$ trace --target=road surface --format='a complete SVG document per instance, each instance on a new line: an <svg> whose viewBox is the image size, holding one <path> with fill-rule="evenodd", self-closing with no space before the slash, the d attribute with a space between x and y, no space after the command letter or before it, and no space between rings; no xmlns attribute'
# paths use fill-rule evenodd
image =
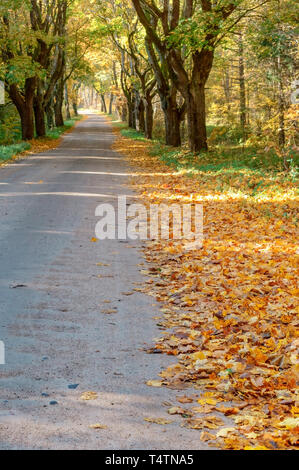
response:
<svg viewBox="0 0 299 470"><path fill-rule="evenodd" d="M159 315L159 308L150 297L132 290L144 281L138 266L142 261L139 242L104 241L95 243L90 241L95 235L95 210L98 205L107 202L116 205L118 194L133 196L128 184L130 169L122 156L111 150L114 137L110 124L101 116L91 114L78 124L72 133L65 135L60 146L55 150L27 157L0 168L0 340L5 342L6 364L0 366L0 449L194 449L205 448L199 439L200 432L180 427L180 417L174 416L172 424L160 425L144 421L145 417L168 417L166 401L177 405L175 397L183 392L146 386L145 381L156 378L161 369L171 363L171 358L163 355L149 355L142 350L151 345L160 332L153 317ZM85 401L80 398L85 391L97 392L97 399ZM98 423L106 425L106 429L92 430L89 426ZM118 313L110 314L102 312L116 309ZM97 266L99 262L110 266ZM134 291L132 295L123 294Z"/></svg>

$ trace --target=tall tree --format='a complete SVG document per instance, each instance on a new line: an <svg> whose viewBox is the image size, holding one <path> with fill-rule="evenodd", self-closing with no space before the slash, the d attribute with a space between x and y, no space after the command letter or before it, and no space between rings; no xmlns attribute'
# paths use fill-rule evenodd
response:
<svg viewBox="0 0 299 470"><path fill-rule="evenodd" d="M205 106L205 86L212 68L215 48L219 42L225 35L238 21L245 13L241 11L233 15L243 2L242 0L225 0L216 4L211 0L202 0L198 2L194 0L163 0L158 1L132 0L139 18L145 28L149 39L159 54L166 62L171 81L184 98L187 109L189 146L191 150L196 152L207 149L206 113ZM157 28L157 24L161 29L162 35Z"/></svg>

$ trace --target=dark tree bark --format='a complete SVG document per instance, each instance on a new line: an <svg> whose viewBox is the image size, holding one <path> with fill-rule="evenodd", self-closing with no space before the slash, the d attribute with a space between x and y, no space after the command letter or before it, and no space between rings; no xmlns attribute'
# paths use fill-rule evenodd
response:
<svg viewBox="0 0 299 470"><path fill-rule="evenodd" d="M35 124L35 128L37 137L45 137L46 135L46 120L45 111L43 103L43 85L42 81L38 78L36 93L34 99L34 108Z"/></svg>
<svg viewBox="0 0 299 470"><path fill-rule="evenodd" d="M191 56L192 60L191 75L189 63L187 68L184 44L169 44L168 39L170 35L176 28L181 20L186 20L194 18L196 4L195 0L185 0L182 9L180 0L173 0L171 4L168 0L161 2L159 8L154 2L145 0L132 0L139 19L146 31L147 35L146 40L149 58L156 75L158 91L161 99L163 109L169 113L169 118L173 117L175 110L169 111L171 106L164 106L162 100L167 99L170 81L183 97L187 108L189 146L192 151L197 152L207 149L206 115L204 89L212 67L215 47L223 29L223 23L237 7L236 2L226 3L222 6L209 0L200 0L204 23L206 27L206 31L204 39L204 46L198 45L198 49L193 52ZM165 39L161 39L161 35L156 32L159 25L162 29ZM167 126L167 132L169 132L171 125L166 114L165 119ZM184 115L178 111L180 118Z"/></svg>
<svg viewBox="0 0 299 470"><path fill-rule="evenodd" d="M138 129L139 131L144 133L145 131L145 108L143 100L139 98L138 109Z"/></svg>
<svg viewBox="0 0 299 470"><path fill-rule="evenodd" d="M21 119L22 137L23 140L30 140L34 138L34 111L33 109L34 95L37 84L37 80L36 77L32 77L26 79L24 91L24 95L21 93L16 84L9 85L9 95L17 109Z"/></svg>
<svg viewBox="0 0 299 470"><path fill-rule="evenodd" d="M20 113L21 120L22 134L22 139L25 140L30 140L34 138L34 117L33 108L30 104L26 103L26 104Z"/></svg>
<svg viewBox="0 0 299 470"><path fill-rule="evenodd" d="M35 122L37 135L42 137L46 135L46 128L45 111L48 104L52 97L56 85L63 75L65 66L65 53L63 45L52 42L48 42L44 39L42 33L39 36L35 59L47 73L47 80L38 79L37 90L34 102ZM53 34L55 36L61 38L65 35L65 27L67 19L67 0L56 0L53 4L51 23L49 21L49 14L42 2L38 2L35 0L31 0L31 7L30 18L33 31ZM63 93L64 83L59 86L59 100L61 100L61 93L63 102ZM55 105L55 114L58 118L58 122L61 122L58 110ZM53 48L56 49L53 55ZM60 88L62 85L62 91Z"/></svg>
<svg viewBox="0 0 299 470"><path fill-rule="evenodd" d="M63 127L64 125L64 121L62 109L63 104L64 92L64 81L62 77L58 82L57 84L55 97L56 97L54 108L55 116L55 123L56 127Z"/></svg>
<svg viewBox="0 0 299 470"><path fill-rule="evenodd" d="M207 141L206 118L205 95L205 86L212 68L214 56L214 48L209 49L203 49L192 54L192 73L190 79L186 72L182 61L177 55L176 51L172 51L170 59L175 71L175 76L174 81L175 85L185 99L188 125L188 137L190 150L194 152L206 151L208 148Z"/></svg>
<svg viewBox="0 0 299 470"><path fill-rule="evenodd" d="M181 115L179 109L177 105L177 94L175 90L176 89L172 89L172 93L168 96L162 97L161 100L162 104L162 108L164 112L165 124L166 140L166 145L177 147L181 145L181 132L180 134Z"/></svg>
<svg viewBox="0 0 299 470"><path fill-rule="evenodd" d="M135 100L131 98L127 99L127 108L128 112L127 116L128 120L128 126L134 129L136 129L137 125L136 121L135 102Z"/></svg>
<svg viewBox="0 0 299 470"><path fill-rule="evenodd" d="M41 79L36 76L27 78L25 82L24 90L20 90L16 84L8 84L8 89L10 96L20 115L22 127L22 135L25 140L34 138L34 117L37 135L42 136L46 135L45 114L45 109L53 93L54 88L57 81L61 75L61 71L63 59L63 44L58 44L58 37L61 41L65 33L66 16L68 4L66 0L54 0L51 2L40 2L36 0L30 0L30 10L29 35L33 32L37 34L35 45L26 49L26 53L30 56L33 62L39 65L40 71L43 71L47 77L46 83L42 83ZM1 42L0 47L3 62L6 62L14 59L17 54L16 51L12 50L9 43L2 46ZM51 59L55 46L57 50L57 61L51 72ZM3 23L7 31L10 32L10 27L9 16L4 15L3 19Z"/></svg>
<svg viewBox="0 0 299 470"><path fill-rule="evenodd" d="M40 100L36 97L34 100L34 106L35 124L35 128L37 137L45 137L46 135L46 120L45 111Z"/></svg>
<svg viewBox="0 0 299 470"><path fill-rule="evenodd" d="M191 150L195 152L202 150L207 150L207 139L206 124L205 101L205 88L204 84L199 84L195 90L191 89L186 98L187 113L188 123L188 131L189 145Z"/></svg>
<svg viewBox="0 0 299 470"><path fill-rule="evenodd" d="M67 84L65 84L65 97L66 113L68 121L70 118L71 120L70 106L69 102L68 89Z"/></svg>
<svg viewBox="0 0 299 470"><path fill-rule="evenodd" d="M153 135L154 111L153 113L152 97L151 99L145 100L145 137L148 139L152 139Z"/></svg>
<svg viewBox="0 0 299 470"><path fill-rule="evenodd" d="M157 89L159 95L164 116L165 128L165 144L176 147L181 145L181 139L180 124L183 117L184 116L183 107L179 107L177 101L177 89L171 84L166 71L166 64L160 65L151 40L149 36L146 39L146 45L150 64L153 68L156 79Z"/></svg>

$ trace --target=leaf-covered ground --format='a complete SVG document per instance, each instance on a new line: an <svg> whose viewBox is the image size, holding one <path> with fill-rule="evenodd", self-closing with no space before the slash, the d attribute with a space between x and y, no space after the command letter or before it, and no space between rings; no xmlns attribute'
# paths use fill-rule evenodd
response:
<svg viewBox="0 0 299 470"><path fill-rule="evenodd" d="M182 425L197 430L193 438L208 442L211 446L229 449L294 449L298 439L299 422L296 383L298 376L298 252L296 237L298 230L298 204L295 181L281 174L264 176L261 190L254 191L260 180L259 174L242 170L198 171L194 174L184 168L184 161L179 165L170 159L168 166L152 154L152 144L144 140L133 140L119 135L114 148L127 156L134 170L132 185L140 194L143 203L178 202L204 204L204 240L202 249L190 251L183 250L184 240L148 241L144 254L149 267L144 271L149 277L143 290L161 302L162 317L159 323L163 333L149 353L165 353L176 357L177 363L162 371L160 380L149 380L148 385L166 386L180 390L185 389L185 396L169 409L169 414L179 414L182 418ZM194 388L200 397L195 397ZM227 427L227 416L231 423Z"/></svg>

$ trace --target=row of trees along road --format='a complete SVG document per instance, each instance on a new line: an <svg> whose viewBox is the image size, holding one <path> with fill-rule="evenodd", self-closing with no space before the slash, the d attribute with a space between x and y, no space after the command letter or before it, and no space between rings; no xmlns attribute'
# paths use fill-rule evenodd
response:
<svg viewBox="0 0 299 470"><path fill-rule="evenodd" d="M148 139L152 138L158 99L164 118L165 143L176 147L182 144L182 129L186 122L188 145L193 152L207 150L207 108L215 121L234 127L237 114L243 142L256 127L256 134L262 131L265 122L272 122L278 142L283 147L286 142L289 103L286 95L293 77L296 59L296 41L295 37L296 11L295 0L54 0L2 0L0 8L0 78L5 81L7 93L20 114L23 139L31 139L34 135L45 136L48 127L63 125L63 105L69 118L72 104L76 114L80 89L90 87L100 99L103 112L115 112L132 127L143 131Z"/></svg>

